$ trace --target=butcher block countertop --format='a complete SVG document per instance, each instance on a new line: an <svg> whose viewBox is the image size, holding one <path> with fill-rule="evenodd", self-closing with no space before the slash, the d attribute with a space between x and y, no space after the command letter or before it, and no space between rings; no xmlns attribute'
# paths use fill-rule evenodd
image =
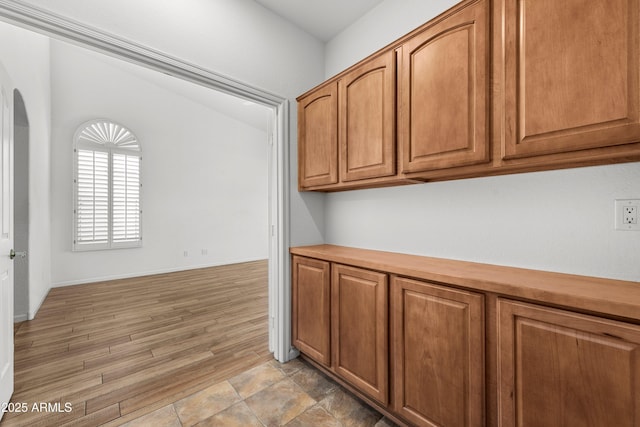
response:
<svg viewBox="0 0 640 427"><path fill-rule="evenodd" d="M616 280L543 271L478 263L420 256L331 245L316 245L290 248L291 254L374 270L391 274L450 285L511 298L530 301L619 318L636 323L640 323L640 282Z"/></svg>

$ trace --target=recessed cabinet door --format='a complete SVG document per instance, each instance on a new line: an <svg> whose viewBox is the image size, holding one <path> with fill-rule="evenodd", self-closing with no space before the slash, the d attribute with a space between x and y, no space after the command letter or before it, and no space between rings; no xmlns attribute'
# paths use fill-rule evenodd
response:
<svg viewBox="0 0 640 427"><path fill-rule="evenodd" d="M334 264L332 270L332 343L334 355L333 368L337 374L371 397L384 404L388 403L388 301L387 278L385 274L357 268Z"/></svg>
<svg viewBox="0 0 640 427"><path fill-rule="evenodd" d="M513 158L581 150L591 148L604 147L640 141L639 59L640 45L640 0L501 0L504 7L504 92L504 158Z"/></svg>
<svg viewBox="0 0 640 427"><path fill-rule="evenodd" d="M402 152L402 172L418 172L487 162L489 158L488 129L489 55L489 20L487 0L469 2L465 7L413 37L402 46L402 60L399 72L400 86L399 138Z"/></svg>
<svg viewBox="0 0 640 427"><path fill-rule="evenodd" d="M334 82L313 92L298 102L298 162L299 184L300 189L323 185L334 184L338 182L338 133L337 110L337 84Z"/></svg>
<svg viewBox="0 0 640 427"><path fill-rule="evenodd" d="M528 304L500 300L498 304L498 337L499 401L500 427L521 426L570 427L598 426L637 427L640 422L640 326L634 325Z"/></svg>
<svg viewBox="0 0 640 427"><path fill-rule="evenodd" d="M387 176L395 174L396 152L395 141L395 82L395 51L389 51L348 72L339 82L340 152L340 176L342 181L350 181Z"/></svg>
<svg viewBox="0 0 640 427"><path fill-rule="evenodd" d="M457 290L419 281L394 277L392 281L393 338L392 349L394 353L394 394L395 410L405 418L418 426L462 427L484 425L484 297L479 294Z"/></svg>
<svg viewBox="0 0 640 427"><path fill-rule="evenodd" d="M293 344L302 352L320 363L330 366L330 263L323 261L303 257L293 256L292 309L292 332Z"/></svg>

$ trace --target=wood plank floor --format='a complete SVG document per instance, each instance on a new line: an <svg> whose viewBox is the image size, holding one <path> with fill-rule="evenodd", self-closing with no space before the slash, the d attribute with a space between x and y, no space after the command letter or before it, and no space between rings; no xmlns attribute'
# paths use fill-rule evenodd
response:
<svg viewBox="0 0 640 427"><path fill-rule="evenodd" d="M25 404L29 410L25 413L6 413L0 426L79 426L118 425L160 408L271 359L268 347L268 285L267 260L247 263L52 289L35 319L20 324L15 333L15 388L12 403ZM35 411L33 404L52 403L44 412ZM72 410L65 413L65 404L72 404Z"/></svg>

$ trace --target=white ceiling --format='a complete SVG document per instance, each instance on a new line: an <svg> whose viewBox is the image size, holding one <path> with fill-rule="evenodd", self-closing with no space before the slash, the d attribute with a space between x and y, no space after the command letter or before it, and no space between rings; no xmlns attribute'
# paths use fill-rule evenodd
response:
<svg viewBox="0 0 640 427"><path fill-rule="evenodd" d="M383 0L254 0L311 34L322 41L327 42L378 4Z"/></svg>

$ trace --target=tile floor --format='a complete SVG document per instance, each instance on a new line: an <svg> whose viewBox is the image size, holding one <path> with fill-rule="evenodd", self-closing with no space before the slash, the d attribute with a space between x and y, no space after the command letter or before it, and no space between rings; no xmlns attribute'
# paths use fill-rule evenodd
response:
<svg viewBox="0 0 640 427"><path fill-rule="evenodd" d="M191 426L258 427L284 426L293 427L313 426L330 427L394 427L393 423L356 398L344 391L340 386L300 359L297 359L285 364L281 364L274 360L263 364L223 382L217 384L124 425L128 427L187 427Z"/></svg>

